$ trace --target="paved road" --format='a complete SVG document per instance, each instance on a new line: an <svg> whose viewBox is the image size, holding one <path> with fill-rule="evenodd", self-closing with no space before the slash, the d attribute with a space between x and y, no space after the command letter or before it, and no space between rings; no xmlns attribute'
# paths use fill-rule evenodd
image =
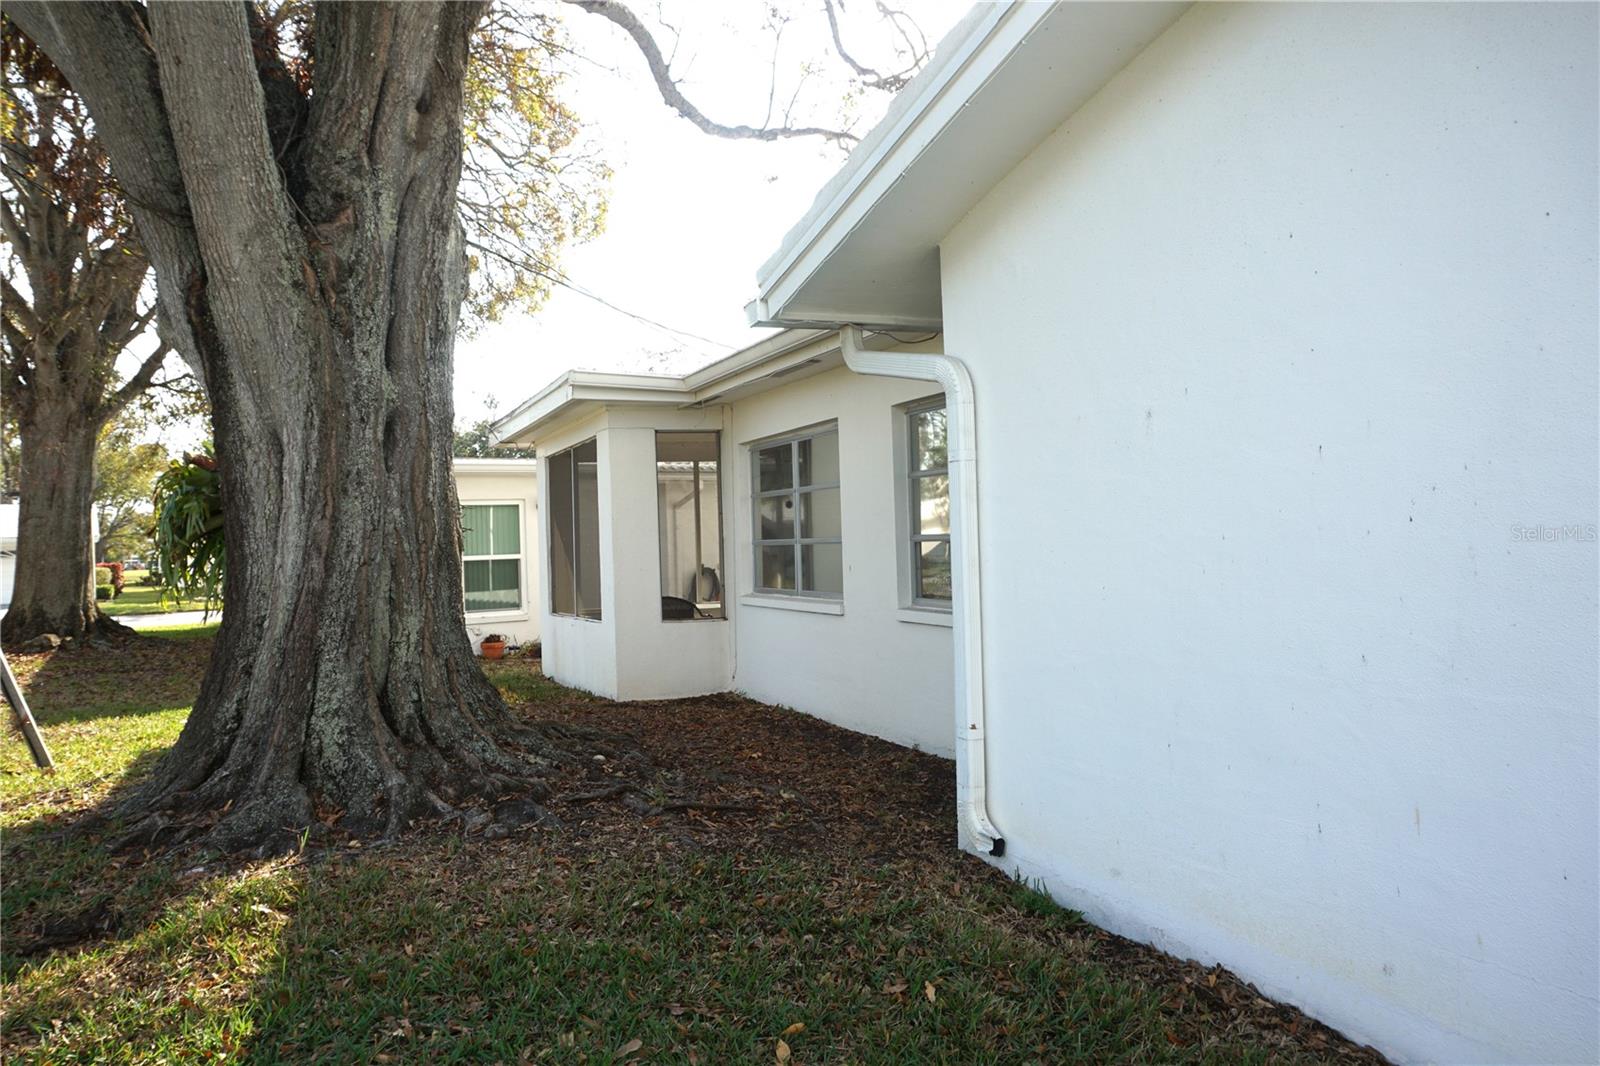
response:
<svg viewBox="0 0 1600 1066"><path fill-rule="evenodd" d="M209 618L201 611L180 611L156 614L118 616L116 620L132 628L141 630L180 626L198 625L208 621L220 621L220 611L212 612Z"/></svg>

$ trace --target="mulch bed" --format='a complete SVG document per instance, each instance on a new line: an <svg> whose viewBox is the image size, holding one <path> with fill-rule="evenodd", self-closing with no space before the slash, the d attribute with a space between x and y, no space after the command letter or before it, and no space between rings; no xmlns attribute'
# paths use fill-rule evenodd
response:
<svg viewBox="0 0 1600 1066"><path fill-rule="evenodd" d="M958 872L962 879L1004 879L1005 873L956 849L954 762L831 725L813 717L727 694L682 700L618 703L581 696L520 708L531 720L560 722L623 735L630 742L606 745L612 753L558 779L551 810L564 822L564 832L546 836L547 846L575 850L765 850L808 853L843 863L878 864L910 859ZM1096 928L1088 936L1094 959L1161 992L1182 1043L1205 1046L1223 1037L1248 1038L1276 1051L1330 1062L1385 1063L1377 1050L1354 1043L1295 1008L1272 1001L1223 966L1206 967ZM1026 915L1013 922L1012 935L1031 935Z"/></svg>

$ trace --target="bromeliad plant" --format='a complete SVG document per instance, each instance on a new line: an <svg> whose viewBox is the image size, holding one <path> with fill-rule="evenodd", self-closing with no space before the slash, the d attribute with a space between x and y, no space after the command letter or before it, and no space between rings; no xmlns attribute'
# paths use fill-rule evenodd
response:
<svg viewBox="0 0 1600 1066"><path fill-rule="evenodd" d="M204 599L207 611L221 602L226 559L220 473L211 447L207 444L204 454L186 454L181 462L174 461L156 480L154 498L157 523L152 533L156 547L163 597L170 593L179 598Z"/></svg>

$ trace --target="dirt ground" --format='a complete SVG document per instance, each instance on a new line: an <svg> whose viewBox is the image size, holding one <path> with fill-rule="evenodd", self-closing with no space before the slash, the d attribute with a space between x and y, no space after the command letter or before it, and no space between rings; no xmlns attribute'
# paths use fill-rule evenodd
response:
<svg viewBox="0 0 1600 1066"><path fill-rule="evenodd" d="M573 849L717 850L772 849L817 853L843 861L874 864L912 859L959 873L961 878L1004 878L1006 874L956 849L954 762L836 727L811 716L729 695L670 701L619 703L576 695L522 708L532 717L610 731L619 737L614 753L568 773L552 804ZM1167 993L1163 1006L1177 1018L1186 1043L1206 1045L1225 1037L1248 1037L1278 1051L1332 1062L1385 1063L1378 1051L1354 1043L1295 1008L1272 1001L1230 971L1180 959L1097 928L1090 937L1094 959ZM1034 934L1025 919L1013 931L1018 937Z"/></svg>

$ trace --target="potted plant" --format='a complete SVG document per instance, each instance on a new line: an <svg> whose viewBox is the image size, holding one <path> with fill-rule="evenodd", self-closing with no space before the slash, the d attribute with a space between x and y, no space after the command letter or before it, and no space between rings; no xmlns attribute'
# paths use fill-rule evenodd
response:
<svg viewBox="0 0 1600 1066"><path fill-rule="evenodd" d="M483 658L487 660L498 660L502 658L506 644L503 635L492 633L482 639L480 646Z"/></svg>

